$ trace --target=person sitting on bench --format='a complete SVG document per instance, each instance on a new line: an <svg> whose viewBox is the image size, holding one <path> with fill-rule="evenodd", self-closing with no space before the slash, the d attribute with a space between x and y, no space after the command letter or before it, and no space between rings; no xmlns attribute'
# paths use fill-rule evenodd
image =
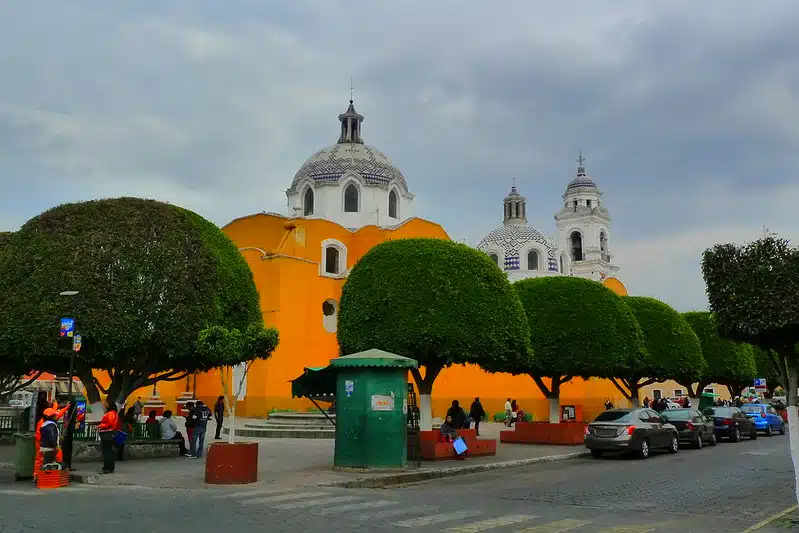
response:
<svg viewBox="0 0 799 533"><path fill-rule="evenodd" d="M448 415L440 427L440 435L439 442L452 442L455 438L457 434L457 429L453 424L452 417Z"/></svg>

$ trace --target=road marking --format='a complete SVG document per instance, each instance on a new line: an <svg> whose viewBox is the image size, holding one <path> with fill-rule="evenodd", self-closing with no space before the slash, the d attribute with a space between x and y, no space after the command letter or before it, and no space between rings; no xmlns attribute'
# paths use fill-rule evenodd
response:
<svg viewBox="0 0 799 533"><path fill-rule="evenodd" d="M325 496L329 494L322 492L307 492L303 493L291 493L245 500L241 500L239 503L246 505L275 503L301 499L307 499L309 500L316 497Z"/></svg>
<svg viewBox="0 0 799 533"><path fill-rule="evenodd" d="M760 530L771 523L794 511L796 511L799 507L799 505L793 505L791 507L779 512L764 520L746 529L741 533L749 533Z"/></svg>
<svg viewBox="0 0 799 533"><path fill-rule="evenodd" d="M603 529L600 533L649 533L655 530L652 524L641 524L639 525L626 525L611 527L613 528Z"/></svg>
<svg viewBox="0 0 799 533"><path fill-rule="evenodd" d="M314 508L324 505L336 503L341 503L355 500L357 498L353 496L336 496L338 497L317 498L300 501L295 501L274 506L274 508L284 510L301 508L310 506Z"/></svg>
<svg viewBox="0 0 799 533"><path fill-rule="evenodd" d="M315 509L315 514L327 515L340 512L362 510L388 506L397 504L400 502L385 500L375 500L373 501L369 501L325 508L317 511Z"/></svg>
<svg viewBox="0 0 799 533"><path fill-rule="evenodd" d="M450 528L445 531L453 533L479 533L491 529L502 527L527 521L538 517L535 515L510 515L506 516L488 519L457 527Z"/></svg>
<svg viewBox="0 0 799 533"><path fill-rule="evenodd" d="M43 493L42 491L34 490L5 489L4 489L0 489L0 494L14 496L33 496L42 495Z"/></svg>
<svg viewBox="0 0 799 533"><path fill-rule="evenodd" d="M395 526L404 527L423 527L444 522L472 517L481 514L481 511L466 510L462 510L449 513L437 514L410 519L394 523Z"/></svg>
<svg viewBox="0 0 799 533"><path fill-rule="evenodd" d="M259 490L251 490L228 493L213 494L215 498L223 498L227 499L234 498L244 498L252 496L256 496L273 494L286 493L293 489L278 489L271 487Z"/></svg>
<svg viewBox="0 0 799 533"><path fill-rule="evenodd" d="M422 505L415 506L396 508L377 511L364 513L360 513L353 518L363 521L375 521L407 514L431 512L437 510L435 506Z"/></svg>
<svg viewBox="0 0 799 533"><path fill-rule="evenodd" d="M587 520L567 519L552 522L535 526L520 531L517 533L564 533L571 530L576 529L591 523L592 522Z"/></svg>

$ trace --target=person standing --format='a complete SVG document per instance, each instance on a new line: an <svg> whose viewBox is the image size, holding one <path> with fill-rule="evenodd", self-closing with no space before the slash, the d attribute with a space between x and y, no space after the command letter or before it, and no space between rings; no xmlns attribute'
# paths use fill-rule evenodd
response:
<svg viewBox="0 0 799 533"><path fill-rule="evenodd" d="M192 430L190 442L190 449L189 456L195 458L201 458L203 453L205 442L205 436L208 422L211 418L212 414L210 410L201 400L197 400L194 407L188 416L187 421L191 421L192 425Z"/></svg>
<svg viewBox="0 0 799 533"><path fill-rule="evenodd" d="M59 433L58 428L55 422L56 416L56 410L49 408L43 412L43 423L39 430L40 448L43 458L42 464L40 470L51 468L53 464L57 462L56 456L58 451Z"/></svg>
<svg viewBox="0 0 799 533"><path fill-rule="evenodd" d="M119 419L116 404L112 401L108 401L107 409L98 426L98 434L100 439L103 458L103 463L102 474L109 474L114 472L116 456L114 446L117 432L119 428Z"/></svg>
<svg viewBox="0 0 799 533"><path fill-rule="evenodd" d="M140 418L143 412L143 408L144 406L141 397L137 397L137 399L133 407L135 415L135 421L138 422L140 421Z"/></svg>
<svg viewBox="0 0 799 533"><path fill-rule="evenodd" d="M187 441L190 447L191 446L193 429L194 422L191 418L191 413L194 408L195 404L194 402L187 402L185 405L186 414L185 417L185 424ZM187 454L187 458L191 456L191 454Z"/></svg>
<svg viewBox="0 0 799 533"><path fill-rule="evenodd" d="M216 424L216 428L215 439L217 440L221 439L221 432L223 424L225 409L225 400L223 395L220 395L214 407L214 415Z"/></svg>
<svg viewBox="0 0 799 533"><path fill-rule="evenodd" d="M482 405L479 397L476 397L471 405L469 414L470 418L474 421L474 428L478 437L480 435L479 428L480 422L485 415L486 414Z"/></svg>

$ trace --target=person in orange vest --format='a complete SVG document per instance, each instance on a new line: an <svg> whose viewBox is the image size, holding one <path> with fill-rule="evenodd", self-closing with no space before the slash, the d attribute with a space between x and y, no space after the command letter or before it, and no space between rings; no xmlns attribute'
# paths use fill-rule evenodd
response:
<svg viewBox="0 0 799 533"><path fill-rule="evenodd" d="M59 448L59 431L55 421L56 411L50 407L43 412L43 423L39 431L40 448L43 458L41 470L61 469L61 460L58 456Z"/></svg>
<svg viewBox="0 0 799 533"><path fill-rule="evenodd" d="M107 404L107 409L98 426L98 433L101 443L101 447L103 459L103 466L101 474L109 474L114 472L116 455L114 448L114 443L117 432L120 428L120 421L118 416L117 407L114 402L109 400Z"/></svg>
<svg viewBox="0 0 799 533"><path fill-rule="evenodd" d="M37 423L35 429L34 440L35 456L33 476L35 481L44 463L44 457L41 451L41 429L47 418L45 414ZM62 418L69 408L69 404L59 410L57 402L53 402L49 408L44 411L53 410L52 420L56 422ZM60 463L63 459L63 455L60 449L56 453L56 460Z"/></svg>

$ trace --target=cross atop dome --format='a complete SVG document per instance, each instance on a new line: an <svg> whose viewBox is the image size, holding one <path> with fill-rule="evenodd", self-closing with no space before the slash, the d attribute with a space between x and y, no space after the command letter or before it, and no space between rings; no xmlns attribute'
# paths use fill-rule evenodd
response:
<svg viewBox="0 0 799 533"><path fill-rule="evenodd" d="M339 115L338 118L341 123L341 134L337 144L351 143L364 144L361 135L361 127L364 117L357 112L354 107L353 100L350 99L348 108L345 113ZM351 87L351 97L352 95L352 85Z"/></svg>

